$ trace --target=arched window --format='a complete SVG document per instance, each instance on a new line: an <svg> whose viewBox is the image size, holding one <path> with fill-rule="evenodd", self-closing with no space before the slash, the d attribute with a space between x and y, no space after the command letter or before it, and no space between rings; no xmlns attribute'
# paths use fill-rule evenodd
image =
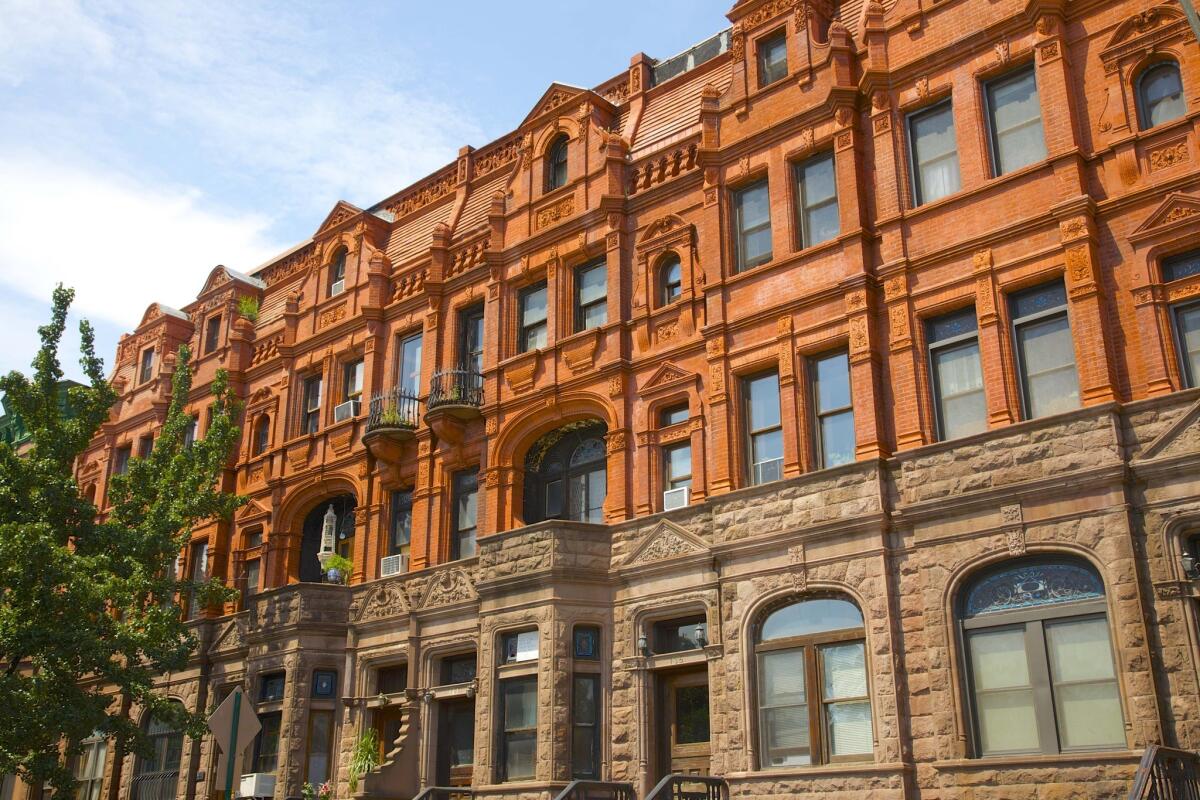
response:
<svg viewBox="0 0 1200 800"><path fill-rule="evenodd" d="M253 439L253 455L260 455L268 449L270 442L270 417L266 414L262 414L255 420Z"/></svg>
<svg viewBox="0 0 1200 800"><path fill-rule="evenodd" d="M183 733L165 721L150 715L145 725L145 732L149 742L150 757L138 756L130 800L155 800L172 797L176 794L183 748Z"/></svg>
<svg viewBox="0 0 1200 800"><path fill-rule="evenodd" d="M661 305L668 305L680 297L682 290L682 270L680 257L674 253L669 253L661 261L658 269L659 301Z"/></svg>
<svg viewBox="0 0 1200 800"><path fill-rule="evenodd" d="M969 705L973 716L976 750L982 756L1125 748L1126 739L1106 613L1103 583L1095 570L1080 560L1069 558L1035 558L1006 563L979 576L963 590L959 609L965 655Z"/></svg>
<svg viewBox="0 0 1200 800"><path fill-rule="evenodd" d="M302 533L298 577L301 582L321 582L324 576L320 556L326 514L331 508L334 513L334 534L333 551L348 558L352 558L355 529L356 498L352 495L346 494L323 500L316 504L305 518Z"/></svg>
<svg viewBox="0 0 1200 800"><path fill-rule="evenodd" d="M568 177L567 162L569 137L564 133L560 133L551 143L547 150L545 162L545 191L550 192L565 185Z"/></svg>
<svg viewBox="0 0 1200 800"><path fill-rule="evenodd" d="M329 296L331 297L343 293L345 286L345 276L347 256L347 252L345 248L339 248L332 260L330 266L329 289Z"/></svg>
<svg viewBox="0 0 1200 800"><path fill-rule="evenodd" d="M561 519L598 523L603 522L603 505L606 495L606 469L605 425L593 420L567 425L544 436L530 448L526 458L524 516L527 524L550 519Z"/></svg>
<svg viewBox="0 0 1200 800"><path fill-rule="evenodd" d="M1180 118L1186 113L1186 106L1183 94L1180 71L1177 63L1173 61L1165 61L1152 66L1144 71L1138 79L1137 86L1137 102L1141 128L1146 129Z"/></svg>
<svg viewBox="0 0 1200 800"><path fill-rule="evenodd" d="M862 612L850 601L835 597L817 597L796 601L770 611L757 627L756 644L760 764L763 769L872 758L872 725L865 651L865 632Z"/></svg>

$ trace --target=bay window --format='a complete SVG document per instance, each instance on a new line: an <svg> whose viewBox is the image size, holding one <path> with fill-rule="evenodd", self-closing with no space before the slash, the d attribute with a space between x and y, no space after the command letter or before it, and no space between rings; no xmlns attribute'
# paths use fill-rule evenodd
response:
<svg viewBox="0 0 1200 800"><path fill-rule="evenodd" d="M751 486L782 479L783 435L781 419L778 373L771 372L743 379L744 412L747 435L748 482Z"/></svg>
<svg viewBox="0 0 1200 800"><path fill-rule="evenodd" d="M578 269L575 274L575 331L579 332L603 325L607 322L607 273L605 260L601 259Z"/></svg>
<svg viewBox="0 0 1200 800"><path fill-rule="evenodd" d="M926 327L938 436L942 441L981 432L987 428L986 404L979 349L977 316L974 306L927 321Z"/></svg>
<svg viewBox="0 0 1200 800"><path fill-rule="evenodd" d="M744 271L768 262L772 259L772 240L768 184L767 180L761 180L734 193L734 205L736 244L736 271Z"/></svg>
<svg viewBox="0 0 1200 800"><path fill-rule="evenodd" d="M525 352L546 347L547 343L547 284L543 282L523 290L519 296L519 330L518 352Z"/></svg>
<svg viewBox="0 0 1200 800"><path fill-rule="evenodd" d="M817 357L811 363L810 371L811 393L815 406L817 456L820 467L832 467L855 460L855 431L848 355L844 351Z"/></svg>
<svg viewBox="0 0 1200 800"><path fill-rule="evenodd" d="M1031 419L1072 410L1079 407L1079 393L1074 348L1067 308L1066 289L1061 280L1014 294L1009 303L1016 346L1017 357L1026 418Z"/></svg>
<svg viewBox="0 0 1200 800"><path fill-rule="evenodd" d="M535 772L537 737L537 694L538 688L536 676L515 677L499 681L500 697L500 779L506 781L533 779Z"/></svg>

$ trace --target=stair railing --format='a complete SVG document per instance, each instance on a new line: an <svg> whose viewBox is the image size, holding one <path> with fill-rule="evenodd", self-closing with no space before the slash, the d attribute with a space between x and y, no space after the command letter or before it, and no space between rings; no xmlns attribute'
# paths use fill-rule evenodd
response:
<svg viewBox="0 0 1200 800"><path fill-rule="evenodd" d="M626 783L585 780L574 780L563 789L554 800L637 800L632 784Z"/></svg>
<svg viewBox="0 0 1200 800"><path fill-rule="evenodd" d="M647 796L646 800L729 800L730 793L728 783L722 778L710 776L679 774L670 774L663 778Z"/></svg>

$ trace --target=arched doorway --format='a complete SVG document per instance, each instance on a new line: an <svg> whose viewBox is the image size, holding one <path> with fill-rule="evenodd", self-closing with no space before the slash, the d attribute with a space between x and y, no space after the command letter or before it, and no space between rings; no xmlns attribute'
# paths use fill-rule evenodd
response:
<svg viewBox="0 0 1200 800"><path fill-rule="evenodd" d="M603 522L603 507L607 490L606 425L593 419L570 423L543 436L526 452L523 512L524 521L529 524L549 519L560 519L597 523Z"/></svg>
<svg viewBox="0 0 1200 800"><path fill-rule="evenodd" d="M345 494L321 500L310 510L305 518L302 531L298 577L301 582L320 582L324 579L319 557L324 519L329 509L333 509L335 516L335 533L334 552L352 559L353 541L355 530L355 516L356 500L353 495Z"/></svg>

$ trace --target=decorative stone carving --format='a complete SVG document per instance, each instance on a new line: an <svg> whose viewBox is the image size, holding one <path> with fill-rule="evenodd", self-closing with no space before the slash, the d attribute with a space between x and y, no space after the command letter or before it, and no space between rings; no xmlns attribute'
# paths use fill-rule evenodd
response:
<svg viewBox="0 0 1200 800"><path fill-rule="evenodd" d="M347 313L347 304L343 303L321 313L318 318L317 325L318 330L328 327L345 318Z"/></svg>
<svg viewBox="0 0 1200 800"><path fill-rule="evenodd" d="M398 581L382 583L370 593L362 603L356 618L358 622L367 622L395 617L408 612L410 608L409 601Z"/></svg>
<svg viewBox="0 0 1200 800"><path fill-rule="evenodd" d="M1186 140L1182 140L1149 152L1149 164L1151 172L1169 168L1189 160L1189 154Z"/></svg>
<svg viewBox="0 0 1200 800"><path fill-rule="evenodd" d="M570 195L538 211L535 218L535 229L543 229L575 213L575 200L573 195Z"/></svg>
<svg viewBox="0 0 1200 800"><path fill-rule="evenodd" d="M667 560L704 552L708 549L704 542L686 529L668 520L663 520L653 527L624 562L624 566L634 566L646 564L654 564Z"/></svg>
<svg viewBox="0 0 1200 800"><path fill-rule="evenodd" d="M455 165L412 187L386 206L387 210L399 218L405 217L434 203L454 193L458 178L456 165Z"/></svg>
<svg viewBox="0 0 1200 800"><path fill-rule="evenodd" d="M426 609L472 601L477 598L472 579L464 569L449 569L433 577L427 587L423 598L420 607Z"/></svg>

